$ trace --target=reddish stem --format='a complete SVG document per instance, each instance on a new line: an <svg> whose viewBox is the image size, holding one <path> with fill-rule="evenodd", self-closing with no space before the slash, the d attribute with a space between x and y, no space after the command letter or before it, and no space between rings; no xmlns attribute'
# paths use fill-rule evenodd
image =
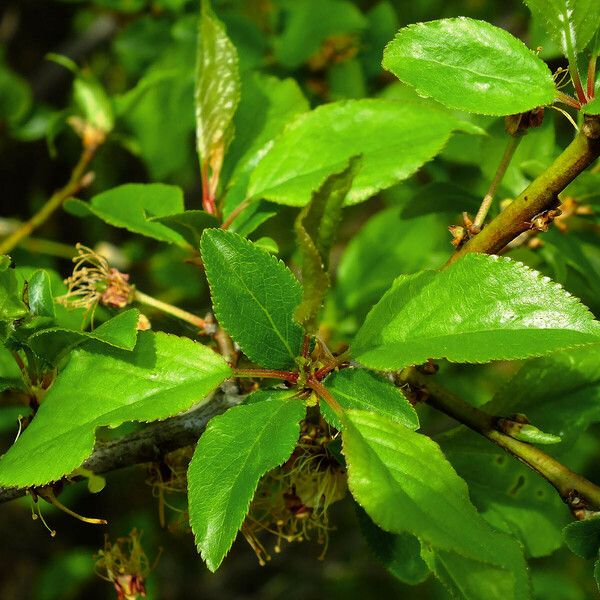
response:
<svg viewBox="0 0 600 600"><path fill-rule="evenodd" d="M574 98L563 92L559 91L557 97L559 101L569 106L578 110L581 108L581 104Z"/></svg>
<svg viewBox="0 0 600 600"><path fill-rule="evenodd" d="M233 372L235 377L242 378L260 378L279 379L287 381L292 384L296 384L298 380L298 373L284 371L261 369L234 369Z"/></svg>
<svg viewBox="0 0 600 600"><path fill-rule="evenodd" d="M240 203L237 207L235 207L223 222L221 226L222 229L228 229L239 214L245 210L250 204L250 199L246 199Z"/></svg>
<svg viewBox="0 0 600 600"><path fill-rule="evenodd" d="M589 100L592 100L595 96L595 79L596 65L597 57L593 55L588 64L587 87L587 92Z"/></svg>
<svg viewBox="0 0 600 600"><path fill-rule="evenodd" d="M212 215L216 215L216 207L215 200L211 192L211 184L208 172L208 168L206 164L203 164L201 168L202 192L202 203L204 211Z"/></svg>
<svg viewBox="0 0 600 600"><path fill-rule="evenodd" d="M307 381L307 385L317 393L319 397L321 397L337 415L341 417L344 412L342 407L328 390L319 382L312 378Z"/></svg>

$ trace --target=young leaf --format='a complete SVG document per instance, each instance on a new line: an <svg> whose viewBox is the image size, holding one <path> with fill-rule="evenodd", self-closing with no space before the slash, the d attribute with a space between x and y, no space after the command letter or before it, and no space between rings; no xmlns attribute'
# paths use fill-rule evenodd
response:
<svg viewBox="0 0 600 600"><path fill-rule="evenodd" d="M195 92L197 149L203 171L209 169L218 177L225 154L233 136L232 122L240 97L240 84L237 51L228 37L224 26L215 16L208 0L202 0L197 57L197 66Z"/></svg>
<svg viewBox="0 0 600 600"><path fill-rule="evenodd" d="M81 465L93 450L96 428L102 426L116 427L127 421L155 421L175 415L202 401L210 392L231 375L231 369L220 356L208 348L188 339L162 333L141 332L133 352L110 348L93 342L74 350L67 365L52 384L32 422L8 451L0 460L0 485L8 487L26 487L45 484L59 479Z"/></svg>
<svg viewBox="0 0 600 600"><path fill-rule="evenodd" d="M416 585L423 582L428 577L430 570L421 557L421 546L417 538L409 534L391 534L377 527L360 506L356 505L359 524L361 530L370 548L376 557L394 577L409 585Z"/></svg>
<svg viewBox="0 0 600 600"><path fill-rule="evenodd" d="M383 67L390 71L402 81L414 87L419 94L430 97L451 108L482 114L495 115L506 115L524 112L537 107L551 104L557 94L551 72L544 62L540 59L519 40L506 31L483 21L461 17L415 24L401 29L385 49Z"/></svg>
<svg viewBox="0 0 600 600"><path fill-rule="evenodd" d="M187 246L185 239L173 229L151 219L180 213L184 211L183 193L181 189L175 186L156 183L150 184L124 184L94 196L89 203L78 203L79 208L84 208L107 223L154 239L183 246Z"/></svg>
<svg viewBox="0 0 600 600"><path fill-rule="evenodd" d="M295 222L295 231L301 259L301 269L303 292L303 299L295 314L298 321L313 330L316 326L314 321L321 306L330 283L329 274L329 257L341 216L342 206L360 164L360 158L351 158L347 167L340 172L329 176L313 195L311 201L299 214Z"/></svg>
<svg viewBox="0 0 600 600"><path fill-rule="evenodd" d="M221 229L208 229L203 234L201 244L202 257L211 291L214 311L219 322L240 346L249 359L263 367L279 369L292 367L299 353L303 335L302 328L294 320L294 312L301 299L302 289L295 277L281 261L238 235Z"/></svg>
<svg viewBox="0 0 600 600"><path fill-rule="evenodd" d="M28 307L23 303L19 293L19 286L14 271L11 267L11 261L10 257L4 255L0 255L0 321L13 321L26 316L29 312Z"/></svg>
<svg viewBox="0 0 600 600"><path fill-rule="evenodd" d="M381 376L363 369L347 368L331 375L325 380L324 385L333 395L343 409L359 409L376 413L398 422L411 429L418 429L419 423L416 411L400 391L388 380ZM321 403L321 411L328 422L338 429L343 429L343 424L337 416L326 403Z"/></svg>
<svg viewBox="0 0 600 600"><path fill-rule="evenodd" d="M212 572L217 569L228 552L243 522L260 478L268 471L280 465L289 458L297 442L300 431L299 422L304 416L306 410L302 401L289 399L284 391L272 394L269 400L233 407L223 414L212 419L199 441L188 470L189 506L190 521L198 549Z"/></svg>
<svg viewBox="0 0 600 600"><path fill-rule="evenodd" d="M600 26L600 6L596 0L524 0L531 13L545 25L549 34L560 47L564 55L570 59L575 58L578 53L582 52L597 31Z"/></svg>
<svg viewBox="0 0 600 600"><path fill-rule="evenodd" d="M511 598L518 600L526 597L527 577L525 563L517 542L508 536L494 531L480 516L470 502L467 487L454 471L435 442L381 415L350 409L346 414L346 424L343 437L350 489L354 497L379 527L391 533L409 533L418 537L422 543L455 560L467 559L471 562L488 565L490 571L499 571L496 578L505 582L502 589L503 595L498 593L487 598Z"/></svg>
<svg viewBox="0 0 600 600"><path fill-rule="evenodd" d="M464 127L464 123L441 108L421 104L372 99L344 101L323 105L308 113L301 115L284 130L252 173L247 196L257 199L261 198L292 206L305 206L310 200L312 192L318 188L330 174L343 169L351 157L362 155L362 164L346 200L346 204L354 204L365 200L379 191L407 178L441 151L453 131Z"/></svg>
<svg viewBox="0 0 600 600"><path fill-rule="evenodd" d="M476 254L470 254L441 272L421 272L414 275L399 277L369 314L351 346L353 356L366 367L384 370L396 370L412 364L419 364L430 358L445 358L454 362L483 362L540 356L555 351L600 340L600 326L587 309L558 285L521 264L506 258Z"/></svg>

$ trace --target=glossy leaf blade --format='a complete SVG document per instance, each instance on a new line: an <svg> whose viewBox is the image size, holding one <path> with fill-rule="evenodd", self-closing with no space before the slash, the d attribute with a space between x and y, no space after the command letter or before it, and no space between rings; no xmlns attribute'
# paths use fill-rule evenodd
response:
<svg viewBox="0 0 600 600"><path fill-rule="evenodd" d="M264 367L277 369L293 367L295 358L299 355L303 332L299 324L294 321L294 312L301 300L302 291L301 286L286 266L275 257L234 233L218 229L208 229L202 236L201 248L215 313L219 322L228 332L252 361Z"/></svg>
<svg viewBox="0 0 600 600"><path fill-rule="evenodd" d="M477 563L488 565L490 570L502 575L504 596L494 595L489 598L512 598L516 600L527 597L527 576L525 562L517 542L506 535L494 531L477 512L470 501L467 487L450 465L434 441L380 415L351 409L347 414L346 428L343 433L344 451L347 463L350 491L377 525L390 533L409 533L418 537L423 544L458 560L463 557Z"/></svg>
<svg viewBox="0 0 600 600"><path fill-rule="evenodd" d="M578 53L582 52L597 31L600 26L600 6L596 0L523 0L534 16L538 18L545 26L549 34L559 46L566 57L575 57Z"/></svg>
<svg viewBox="0 0 600 600"><path fill-rule="evenodd" d="M0 460L0 485L8 487L23 487L45 484L59 479L81 465L93 450L96 428L102 426L116 427L127 421L155 421L175 415L206 399L207 395L232 374L230 368L220 356L208 348L191 340L161 333L141 332L135 349L131 352L110 348L92 343L74 351L67 365L52 384L32 422L8 451Z"/></svg>
<svg viewBox="0 0 600 600"><path fill-rule="evenodd" d="M538 57L519 40L506 31L485 22L461 17L415 24L401 29L385 49L383 63L384 68L390 71L402 81L414 87L419 94L430 97L451 108L482 114L495 115L515 114L552 103L557 94L550 70Z"/></svg>
<svg viewBox="0 0 600 600"><path fill-rule="evenodd" d="M240 86L237 50L228 37L224 26L215 16L208 0L202 0L197 57L197 66L195 90L196 126L197 147L201 163L214 172L219 174L225 153L233 136L232 122L240 97Z"/></svg>
<svg viewBox="0 0 600 600"><path fill-rule="evenodd" d="M558 285L523 265L506 258L471 253L441 272L425 272L399 277L369 314L351 346L354 357L365 366L376 369L393 370L424 362L429 358L445 358L454 362L483 362L540 356L558 350L595 342L600 339L600 326L589 311L575 298Z"/></svg>
<svg viewBox="0 0 600 600"><path fill-rule="evenodd" d="M365 200L377 192L405 179L440 152L454 130L463 128L464 124L445 111L431 106L425 107L420 103L403 103L385 100L366 99L344 101L323 105L293 121L274 142L269 151L253 172L248 191L249 196L256 199L261 198L293 206L305 206L310 200L312 192L318 188L330 174L343 169L351 157L362 155L362 164L346 200L346 204L354 204Z"/></svg>
<svg viewBox="0 0 600 600"><path fill-rule="evenodd" d="M359 409L385 416L390 419L396 421L413 430L419 428L419 421L416 411L400 391L388 380L381 376L368 371L364 369L348 368L332 374L325 380L324 385L333 395L344 410L351 409ZM321 402L321 409L327 421L338 429L343 429L343 424L327 404Z"/></svg>
<svg viewBox="0 0 600 600"><path fill-rule="evenodd" d="M189 503L190 521L198 549L210 570L215 571L229 550L242 524L261 476L283 463L289 458L297 442L300 430L299 423L306 411L302 401L289 399L286 392L281 392L283 397L273 394L269 400L233 407L224 414L213 418L199 441L188 470Z"/></svg>

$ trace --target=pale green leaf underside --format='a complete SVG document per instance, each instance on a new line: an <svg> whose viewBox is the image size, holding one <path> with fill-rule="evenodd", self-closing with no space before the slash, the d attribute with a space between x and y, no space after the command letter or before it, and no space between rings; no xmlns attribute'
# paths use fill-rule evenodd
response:
<svg viewBox="0 0 600 600"><path fill-rule="evenodd" d="M294 311L301 301L302 291L301 286L289 269L275 257L236 234L218 229L209 229L203 233L201 245L202 255L211 292L214 310L218 320L252 361L266 368L285 368L293 366L295 357L299 355L303 335L302 328L293 320Z"/></svg>
<svg viewBox="0 0 600 600"><path fill-rule="evenodd" d="M543 22L548 32L561 49L565 56L574 56L578 53L583 51L600 26L600 3L596 0L523 0L533 14Z"/></svg>
<svg viewBox="0 0 600 600"><path fill-rule="evenodd" d="M360 409L386 416L390 419L394 420L413 430L419 428L419 421L416 411L400 391L392 383L381 376L362 369L349 368L330 375L324 382L325 387L331 392L343 409ZM321 403L321 411L328 422L338 429L343 429L343 424L326 403Z"/></svg>
<svg viewBox="0 0 600 600"><path fill-rule="evenodd" d="M260 478L267 472L286 461L292 453L299 436L299 422L304 416L306 410L302 401L289 399L286 391L272 392L269 400L233 407L224 414L213 419L200 439L188 470L189 504L190 522L199 551L211 570L216 570L229 550L244 519Z"/></svg>
<svg viewBox="0 0 600 600"><path fill-rule="evenodd" d="M0 460L0 485L10 487L22 487L45 484L59 479L81 465L93 450L96 428L102 426L116 427L127 421L145 422L164 419L186 410L203 399L232 373L230 368L220 356L208 348L188 339L162 333L141 332L134 351L129 352L91 343L74 351L67 365L52 385L31 424Z"/></svg>
<svg viewBox="0 0 600 600"><path fill-rule="evenodd" d="M415 24L401 29L385 49L383 67L390 71L402 81L414 87L420 95L430 97L451 108L482 114L495 115L515 114L552 103L556 95L556 91L550 70L538 57L519 40L506 31L483 21L460 17Z"/></svg>
<svg viewBox="0 0 600 600"><path fill-rule="evenodd" d="M453 130L462 128L464 124L443 110L424 106L420 103L406 103L377 99L361 99L344 101L323 105L293 121L274 142L271 148L253 172L247 194L256 200L261 198L292 206L305 206L310 200L312 192L318 188L330 174L344 169L351 157L362 155L362 163L346 200L346 204L354 204L365 200L377 192L407 178L441 151Z"/></svg>
<svg viewBox="0 0 600 600"><path fill-rule="evenodd" d="M445 358L454 362L483 362L527 358L600 340L600 326L587 309L560 286L523 265L506 258L471 253L442 272L423 272L398 278L366 318L351 347L353 355L361 364L374 369L393 370L424 362L429 358Z"/></svg>
<svg viewBox="0 0 600 600"><path fill-rule="evenodd" d="M470 501L467 486L455 472L434 441L382 416L363 411L351 410L347 412L346 428L343 437L351 492L378 526L392 533L410 533L417 536L424 544L459 561L462 557L480 565L487 565L490 571L499 572L508 583L503 586L504 595L493 595L488 598L511 598L519 600L528 596L522 594L527 589L525 563L517 542L506 535L494 531L477 512Z"/></svg>

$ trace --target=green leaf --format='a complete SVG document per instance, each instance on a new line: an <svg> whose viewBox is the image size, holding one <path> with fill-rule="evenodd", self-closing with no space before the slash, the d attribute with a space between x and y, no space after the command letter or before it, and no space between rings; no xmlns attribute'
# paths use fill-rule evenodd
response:
<svg viewBox="0 0 600 600"><path fill-rule="evenodd" d="M561 451L572 445L587 428L590 424L600 421L600 344L595 344L590 346L556 353L549 356L528 361L507 384L499 389L484 410L493 414L508 414L520 412L526 414L530 421L542 429L560 436L562 441L559 447Z"/></svg>
<svg viewBox="0 0 600 600"><path fill-rule="evenodd" d="M10 257L4 255L0 255L0 321L13 321L25 317L29 312L28 307L25 305L20 296L19 287L14 271L11 267L11 261Z"/></svg>
<svg viewBox="0 0 600 600"><path fill-rule="evenodd" d="M523 0L533 15L543 22L549 34L559 46L566 57L575 59L576 55L584 50L600 26L600 7L596 0Z"/></svg>
<svg viewBox="0 0 600 600"><path fill-rule="evenodd" d="M37 331L26 340L26 345L30 347L38 357L44 358L49 364L54 364L71 349L80 344L89 340L95 340L107 345L126 350L133 350L136 345L139 311L135 309L130 309L119 314L89 332L72 330L60 327L53 327Z"/></svg>
<svg viewBox="0 0 600 600"><path fill-rule="evenodd" d="M464 124L442 109L417 103L403 103L387 100L365 99L344 101L323 105L295 119L274 142L269 151L252 173L247 196L257 199L261 198L293 206L304 206L310 201L311 195L331 173L342 171L352 156L362 155L363 161L346 201L349 205L366 200L377 192L405 179L440 152L454 130L463 128Z"/></svg>
<svg viewBox="0 0 600 600"><path fill-rule="evenodd" d="M492 526L517 538L523 545L528 556L536 557L547 556L562 546L561 528L570 521L571 516L566 506L552 486L532 470L471 430L461 427L441 436L437 440L446 456L458 473L468 484L471 499L482 515Z"/></svg>
<svg viewBox="0 0 600 600"><path fill-rule="evenodd" d="M346 426L343 433L344 451L348 469L349 487L354 497L379 527L391 533L416 535L424 545L449 561L464 564L464 560L487 571L487 576L492 578L497 591L486 598L512 598L516 600L527 597L527 576L525 563L518 543L507 535L494 531L478 513L470 502L467 486L452 468L436 443L432 440L380 415L363 411L351 410L346 413ZM424 558L443 580L439 565L429 562L429 553L424 553Z"/></svg>
<svg viewBox="0 0 600 600"><path fill-rule="evenodd" d="M129 421L145 422L164 419L177 414L200 402L208 402L207 395L232 374L231 370L222 358L209 348L188 339L162 333L142 332L132 353L92 342L74 350L67 365L52 384L32 422L8 451L0 460L0 485L8 487L25 487L45 484L59 479L81 465L93 450L96 427L107 426L113 428Z"/></svg>
<svg viewBox="0 0 600 600"><path fill-rule="evenodd" d="M251 173L268 150L273 140L296 116L309 110L309 105L297 82L290 78L283 80L257 73L252 73L242 78L242 97L234 121L236 135L229 149L223 167L222 178L228 182L223 209L225 217L246 198L248 185ZM237 228L232 230L243 235ZM237 226L239 218L232 224Z"/></svg>
<svg viewBox="0 0 600 600"><path fill-rule="evenodd" d="M54 319L56 315L55 311L54 302L50 280L48 273L43 270L38 270L30 277L27 283L27 296L30 313L36 316L46 317Z"/></svg>
<svg viewBox="0 0 600 600"><path fill-rule="evenodd" d="M309 204L300 211L294 225L301 261L301 272L303 291L303 299L296 311L296 319L311 330L316 328L315 320L330 284L329 273L329 261L331 248L334 242L341 217L342 207L355 175L360 166L360 159L356 157L351 159L343 170L328 177L322 185L315 191Z"/></svg>
<svg viewBox="0 0 600 600"><path fill-rule="evenodd" d="M515 543L509 546L511 552L502 556L503 568L457 554L435 549L430 547L423 548L422 556L428 566L443 585L452 598L459 598L465 600L503 600L508 598L518 600L530 598L529 583L528 577L518 545Z"/></svg>
<svg viewBox="0 0 600 600"><path fill-rule="evenodd" d="M194 248L198 248L203 230L209 228L218 226L218 221L214 216L200 210L189 210L181 213L168 215L163 217L154 217L149 221L159 223L169 228L181 236L188 244Z"/></svg>
<svg viewBox="0 0 600 600"><path fill-rule="evenodd" d="M348 368L332 374L325 380L324 385L333 395L343 409L359 409L376 413L398 422L412 430L419 428L419 421L416 411L400 391L387 379L364 369ZM321 402L321 409L326 420L338 429L343 429L343 424L327 404Z"/></svg>
<svg viewBox="0 0 600 600"><path fill-rule="evenodd" d="M581 111L586 114L593 115L600 115L600 97L596 98L583 106Z"/></svg>
<svg viewBox="0 0 600 600"><path fill-rule="evenodd" d="M234 233L218 229L209 229L204 232L201 243L202 257L210 287L214 311L219 322L240 346L249 359L263 367L278 369L292 367L299 353L304 330L294 321L294 312L301 299L301 286L284 264L275 257Z"/></svg>
<svg viewBox="0 0 600 600"><path fill-rule="evenodd" d="M353 357L367 367L384 370L397 370L409 365L419 364L430 358L446 358L453 362L483 362L540 356L558 350L591 343L600 339L600 327L588 310L561 287L522 264L506 258L471 253L441 272L424 272L398 278L390 289L370 312L351 346Z"/></svg>
<svg viewBox="0 0 600 600"><path fill-rule="evenodd" d="M421 546L417 538L409 534L391 534L377 527L360 506L356 505L360 528L371 550L378 559L394 577L409 585L416 585L423 582L428 576L430 571L427 565L420 556Z"/></svg>
<svg viewBox="0 0 600 600"><path fill-rule="evenodd" d="M212 572L217 569L228 552L243 522L260 478L268 471L284 463L290 456L298 440L300 430L299 423L306 411L302 401L289 399L285 391L273 395L270 400L233 407L223 414L212 419L200 439L188 470L189 504L190 521L198 549Z"/></svg>
<svg viewBox="0 0 600 600"><path fill-rule="evenodd" d="M183 246L187 246L186 239L170 227L149 219L182 213L184 209L183 194L181 189L175 186L154 183L152 184L124 184L94 196L86 206L90 212L111 225L158 240Z"/></svg>
<svg viewBox="0 0 600 600"><path fill-rule="evenodd" d="M232 122L240 97L240 83L237 51L228 37L224 26L215 16L208 0L202 0L198 42L195 93L197 149L203 169L210 169L218 178L225 154L233 136Z"/></svg>
<svg viewBox="0 0 600 600"><path fill-rule="evenodd" d="M582 521L573 522L566 526L563 531L564 541L572 552L583 558L588 559L597 558L600 547L600 516L596 516Z"/></svg>
<svg viewBox="0 0 600 600"><path fill-rule="evenodd" d="M451 108L482 114L495 115L506 115L524 112L537 107L552 104L556 91L551 72L544 62L540 59L519 40L506 31L483 21L460 17L415 24L401 29L385 49L383 67L390 71L402 81L414 87L420 95L430 97Z"/></svg>

